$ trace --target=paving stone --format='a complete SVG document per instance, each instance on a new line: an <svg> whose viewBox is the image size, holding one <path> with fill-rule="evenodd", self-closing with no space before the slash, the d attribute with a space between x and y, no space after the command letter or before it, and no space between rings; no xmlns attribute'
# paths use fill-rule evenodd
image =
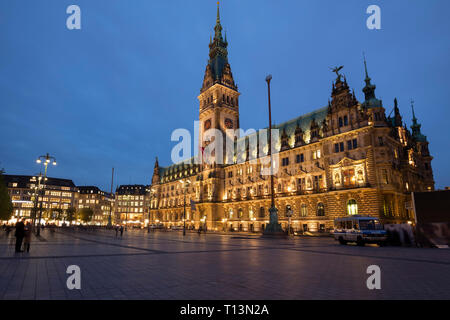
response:
<svg viewBox="0 0 450 320"><path fill-rule="evenodd" d="M14 254L12 237L0 236L0 263L0 299L189 299L193 300L208 299L450 299L450 250L366 246L368 247L341 246L328 238L266 239L235 237L228 235L209 234L205 237L189 233L184 238L180 232L157 232L127 231L123 239L115 239L113 232L102 230L94 232L71 232L60 230L50 236L45 229L42 234L46 241L33 241L30 253ZM369 290L365 283L369 276L366 272L368 265L378 265L381 269L381 290ZM78 265L81 270L81 290L69 290L66 286L68 265Z"/></svg>

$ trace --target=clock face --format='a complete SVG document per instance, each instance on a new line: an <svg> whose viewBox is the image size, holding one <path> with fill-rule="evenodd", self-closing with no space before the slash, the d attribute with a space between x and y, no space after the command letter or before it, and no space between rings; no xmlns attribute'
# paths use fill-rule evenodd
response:
<svg viewBox="0 0 450 320"><path fill-rule="evenodd" d="M204 129L205 131L211 128L211 120L209 119L205 121L204 125Z"/></svg>
<svg viewBox="0 0 450 320"><path fill-rule="evenodd" d="M225 127L228 129L232 129L233 127L233 121L231 119L227 118L225 120Z"/></svg>

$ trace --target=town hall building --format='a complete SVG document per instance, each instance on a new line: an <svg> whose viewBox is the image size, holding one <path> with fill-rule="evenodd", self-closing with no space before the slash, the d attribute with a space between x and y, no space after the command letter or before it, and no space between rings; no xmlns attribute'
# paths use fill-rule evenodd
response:
<svg viewBox="0 0 450 320"><path fill-rule="evenodd" d="M427 138L421 132L421 126L413 113L412 126L408 129L401 116L397 100L393 101L392 116L388 116L381 100L377 99L375 92L376 87L370 78L364 61L365 76L364 101L360 102L350 88L346 78L336 69L336 78L333 82L330 98L325 106L272 127L279 130L279 138L275 145L279 168L274 178L275 205L278 210L279 221L285 229L289 220L292 228L298 231L324 231L332 228L334 219L342 216L360 214L378 217L385 223L400 223L412 220L411 191L434 191L434 183ZM236 138L236 144L247 148L233 159L226 159L225 164L198 162L193 158L164 168L156 161L148 196L150 203L149 223L161 223L167 226L183 224L185 218L187 225L196 228L205 227L209 230L262 232L269 221L270 195L270 177L261 173L263 166L260 160L267 156L247 142L251 135ZM239 112L239 92L228 61L227 39L223 37L218 7L214 37L209 42L209 58L199 96L199 114L200 126L199 139L200 153L209 143L203 136L210 129L220 130L225 138L227 129L240 129ZM186 201L186 215L184 211Z"/></svg>

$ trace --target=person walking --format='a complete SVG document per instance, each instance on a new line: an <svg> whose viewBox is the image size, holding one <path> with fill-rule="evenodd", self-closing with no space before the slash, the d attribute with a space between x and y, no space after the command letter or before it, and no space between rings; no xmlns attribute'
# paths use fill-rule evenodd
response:
<svg viewBox="0 0 450 320"><path fill-rule="evenodd" d="M24 251L26 250L27 254L29 252L31 243L32 227L30 223L31 222L28 222L25 227L24 238Z"/></svg>
<svg viewBox="0 0 450 320"><path fill-rule="evenodd" d="M124 228L122 225L120 228L120 236L122 239L123 235Z"/></svg>
<svg viewBox="0 0 450 320"><path fill-rule="evenodd" d="M15 248L15 252L23 252L21 249L24 236L25 236L25 226L22 220L19 220L16 224L15 229L16 227L15 235L16 239Z"/></svg>

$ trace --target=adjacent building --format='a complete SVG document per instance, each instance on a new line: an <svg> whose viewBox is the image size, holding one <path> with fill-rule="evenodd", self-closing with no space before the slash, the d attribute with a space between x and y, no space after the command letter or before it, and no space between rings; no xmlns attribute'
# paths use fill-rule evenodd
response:
<svg viewBox="0 0 450 320"><path fill-rule="evenodd" d="M120 185L116 190L115 213L116 219L115 223L121 223L140 226L148 220L148 201L147 196L148 190L148 186L142 185Z"/></svg>
<svg viewBox="0 0 450 320"><path fill-rule="evenodd" d="M44 185L43 176L40 180L39 176L15 175L3 175L13 204L13 218L32 218L33 214L33 209L36 205L38 211L42 202L43 213L43 217L50 220L59 218L63 211L71 207L75 207L75 200L77 193L76 187L72 180L47 177ZM37 197L39 186L45 190L44 195ZM37 202L34 200L37 198Z"/></svg>
<svg viewBox="0 0 450 320"><path fill-rule="evenodd" d="M435 189L427 137L421 133L421 126L413 113L412 125L409 129L403 121L397 100L386 110L384 104L376 97L374 85L364 60L365 83L363 88L364 100L359 101L346 78L335 69L336 77L332 84L330 98L324 97L324 106L275 126L279 131L279 137L275 144L277 173L274 178L275 200L281 225L286 228L289 221L294 229L301 231L318 231L332 228L334 219L345 215L362 214L380 217L383 222L396 223L412 220L410 192L430 191ZM150 222L159 221L167 225L180 224L186 218L187 224L197 227L205 225L210 229L223 230L262 231L269 220L270 194L270 177L262 174L267 156L267 140L256 133L241 137L236 133L229 137L229 129L241 129L239 118L239 92L228 61L227 39L222 36L222 28L218 9L214 36L209 45L209 58L199 96L199 155L212 143L210 129L220 130L224 142L227 138L235 142L237 149L231 157L225 154L224 158L210 163L194 158L165 167L155 163L151 187ZM126 212L135 219L143 219L140 212L144 197L144 186L126 193L125 187L118 192L117 210L122 217ZM189 205L184 216L184 205L195 201L195 209ZM251 144L252 139L256 139L257 145Z"/></svg>
<svg viewBox="0 0 450 320"><path fill-rule="evenodd" d="M94 186L77 186L78 192L76 196L76 209L79 210L85 208L89 208L93 210L93 215L91 223L99 225L107 225L114 221L113 214L114 216L114 196L109 193L102 191L98 187Z"/></svg>

